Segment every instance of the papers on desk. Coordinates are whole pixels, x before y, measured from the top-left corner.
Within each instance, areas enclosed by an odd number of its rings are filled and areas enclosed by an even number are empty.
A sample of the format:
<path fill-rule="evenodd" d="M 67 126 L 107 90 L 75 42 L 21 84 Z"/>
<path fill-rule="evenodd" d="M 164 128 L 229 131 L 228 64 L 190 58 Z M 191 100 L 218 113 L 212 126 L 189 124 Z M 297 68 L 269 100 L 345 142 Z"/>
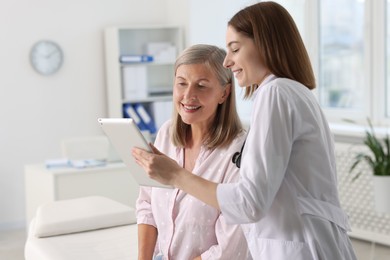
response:
<path fill-rule="evenodd" d="M 71 167 L 70 162 L 68 159 L 54 159 L 50 160 L 46 160 L 45 162 L 46 168 L 62 168 Z"/>
<path fill-rule="evenodd" d="M 72 167 L 76 168 L 80 168 L 97 167 L 104 166 L 106 165 L 106 161 L 104 160 L 89 159 L 85 160 L 75 160 L 71 161 L 71 163 Z"/>
<path fill-rule="evenodd" d="M 98 167 L 105 166 L 107 162 L 104 160 L 91 159 L 77 160 L 59 159 L 56 159 L 52 160 L 46 160 L 45 162 L 46 168 L 50 169 L 57 168 L 83 168 Z"/>

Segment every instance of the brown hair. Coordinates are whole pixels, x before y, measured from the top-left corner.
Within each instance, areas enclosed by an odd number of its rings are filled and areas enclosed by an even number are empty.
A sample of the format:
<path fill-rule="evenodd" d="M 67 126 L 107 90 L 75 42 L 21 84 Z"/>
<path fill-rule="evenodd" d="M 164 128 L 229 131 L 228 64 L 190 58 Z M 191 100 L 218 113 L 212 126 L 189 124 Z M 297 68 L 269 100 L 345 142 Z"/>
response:
<path fill-rule="evenodd" d="M 231 70 L 223 67 L 223 62 L 226 55 L 226 51 L 213 45 L 197 44 L 185 49 L 177 59 L 175 65 L 175 76 L 178 67 L 182 65 L 203 64 L 211 70 L 217 77 L 222 87 L 225 88 L 229 85 L 231 85 L 230 94 L 224 102 L 218 105 L 213 123 L 211 124 L 208 136 L 205 136 L 204 143 L 208 148 L 212 149 L 216 147 L 229 145 L 234 139 L 243 129 L 236 108 L 235 93 L 233 77 Z M 191 130 L 191 126 L 183 122 L 175 106 L 174 106 L 171 135 L 173 144 L 179 147 L 185 147 L 187 139 L 187 136 Z"/>
<path fill-rule="evenodd" d="M 288 78 L 299 82 L 310 89 L 314 89 L 316 85 L 313 71 L 307 51 L 295 23 L 293 19 L 286 9 L 279 4 L 271 1 L 266 2 L 262 2 L 246 7 L 234 15 L 228 23 L 228 25 L 233 27 L 236 31 L 252 39 L 257 47 L 262 61 L 271 72 L 278 77 Z M 257 89 L 258 85 L 246 86 L 245 96 L 246 98 L 251 96 L 253 92 Z"/>

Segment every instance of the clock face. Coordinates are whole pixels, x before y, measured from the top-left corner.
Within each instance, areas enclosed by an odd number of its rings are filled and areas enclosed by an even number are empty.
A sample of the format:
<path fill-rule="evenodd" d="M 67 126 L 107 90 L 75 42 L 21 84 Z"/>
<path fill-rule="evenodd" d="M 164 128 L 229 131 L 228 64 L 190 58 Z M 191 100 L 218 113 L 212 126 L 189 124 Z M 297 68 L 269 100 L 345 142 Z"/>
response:
<path fill-rule="evenodd" d="M 43 75 L 50 75 L 56 72 L 61 68 L 63 61 L 63 53 L 59 45 L 52 41 L 43 40 L 36 43 L 32 48 L 30 54 L 30 60 L 33 67 L 37 72 Z"/>

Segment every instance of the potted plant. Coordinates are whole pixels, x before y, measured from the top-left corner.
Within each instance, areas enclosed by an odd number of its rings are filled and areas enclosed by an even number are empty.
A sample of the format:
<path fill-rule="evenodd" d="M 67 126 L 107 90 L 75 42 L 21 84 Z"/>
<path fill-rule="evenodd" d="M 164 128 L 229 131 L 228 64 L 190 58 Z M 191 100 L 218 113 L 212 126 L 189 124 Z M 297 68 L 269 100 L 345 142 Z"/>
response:
<path fill-rule="evenodd" d="M 364 145 L 368 148 L 369 152 L 358 152 L 355 157 L 353 163 L 350 168 L 350 173 L 355 171 L 357 166 L 363 162 L 367 163 L 371 169 L 373 174 L 374 196 L 376 210 L 382 212 L 390 212 L 390 205 L 389 201 L 390 195 L 390 139 L 388 133 L 382 138 L 378 138 L 375 134 L 374 128 L 370 119 L 367 119 L 369 125 L 369 129 L 365 131 L 365 136 L 363 140 Z M 358 171 L 353 179 L 353 180 L 357 179 L 360 175 L 362 171 Z"/>

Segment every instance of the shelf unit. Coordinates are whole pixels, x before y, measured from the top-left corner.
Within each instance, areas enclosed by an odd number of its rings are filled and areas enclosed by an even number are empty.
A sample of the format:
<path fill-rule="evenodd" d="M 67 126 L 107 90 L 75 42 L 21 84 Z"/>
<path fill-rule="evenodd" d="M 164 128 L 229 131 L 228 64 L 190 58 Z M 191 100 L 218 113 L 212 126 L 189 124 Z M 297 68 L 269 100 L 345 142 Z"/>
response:
<path fill-rule="evenodd" d="M 123 110 L 123 105 L 139 103 L 142 104 L 153 120 L 158 128 L 162 122 L 171 117 L 172 105 L 172 91 L 174 72 L 174 63 L 177 56 L 183 49 L 183 31 L 179 26 L 169 25 L 155 25 L 153 26 L 132 26 L 112 27 L 106 28 L 104 32 L 105 49 L 106 78 L 108 113 L 108 117 L 125 117 Z M 164 59 L 157 59 L 158 55 L 149 54 L 152 45 L 169 44 L 173 47 L 168 58 Z M 126 55 L 148 55 L 153 56 L 154 61 L 148 62 L 143 62 L 121 63 L 119 58 Z M 144 91 L 143 95 L 128 95 L 129 91 L 126 92 L 129 83 L 125 83 L 130 81 L 136 91 L 138 91 L 139 84 Z M 136 72 L 138 67 L 140 73 Z M 128 74 L 130 70 L 132 74 Z M 138 78 L 141 77 L 141 82 Z"/>

